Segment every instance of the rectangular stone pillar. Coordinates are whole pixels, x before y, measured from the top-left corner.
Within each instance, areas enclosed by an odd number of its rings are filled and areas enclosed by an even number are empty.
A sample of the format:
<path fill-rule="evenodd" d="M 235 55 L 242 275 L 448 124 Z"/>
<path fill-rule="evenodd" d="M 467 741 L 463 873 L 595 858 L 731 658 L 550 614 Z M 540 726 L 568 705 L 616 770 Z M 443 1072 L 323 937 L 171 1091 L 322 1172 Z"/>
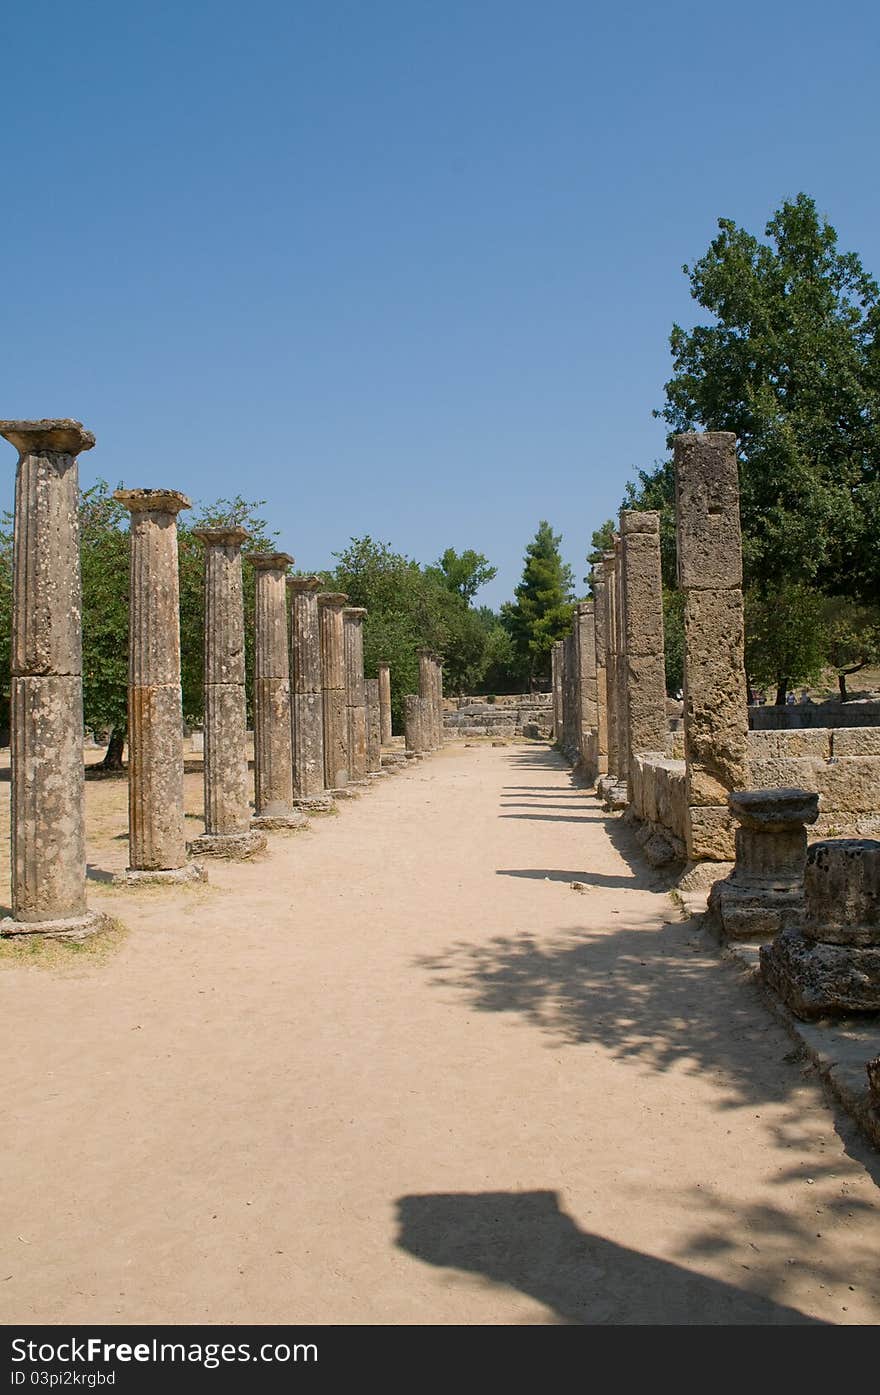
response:
<path fill-rule="evenodd" d="M 552 695 L 552 719 L 553 723 L 552 734 L 555 743 L 561 746 L 562 736 L 562 714 L 563 704 L 562 695 L 563 673 L 562 641 L 557 641 L 552 644 L 551 655 Z"/>
<path fill-rule="evenodd" d="M 597 716 L 596 660 L 594 602 L 589 600 L 578 604 L 574 623 L 577 636 L 577 650 L 576 733 L 579 767 L 588 779 L 594 779 L 598 770 L 595 753 Z"/>
<path fill-rule="evenodd" d="M 607 625 L 604 571 L 601 566 L 593 569 L 594 615 L 595 630 L 597 715 L 596 722 L 596 773 L 599 778 L 608 772 L 608 709 L 607 686 Z"/>
<path fill-rule="evenodd" d="M 660 549 L 660 513 L 623 510 L 621 516 L 622 571 L 624 587 L 626 712 L 627 730 L 626 746 L 631 755 L 653 752 L 665 756 L 667 731 L 662 584 Z M 632 769 L 630 761 L 628 796 L 632 802 Z"/>
<path fill-rule="evenodd" d="M 678 578 L 685 595 L 684 710 L 686 781 L 688 812 L 687 847 L 689 858 L 720 861 L 734 859 L 734 822 L 727 806 L 728 791 L 748 788 L 748 728 L 742 585 L 742 560 L 736 438 L 731 432 L 681 434 L 674 441 Z"/>
<path fill-rule="evenodd" d="M 617 677 L 617 578 L 614 551 L 608 551 L 603 556 L 602 565 L 604 580 L 606 660 L 606 687 L 608 736 L 608 781 L 616 780 L 618 773 L 618 733 L 619 723 Z"/>
<path fill-rule="evenodd" d="M 618 727 L 617 734 L 617 781 L 621 798 L 625 800 L 627 794 L 630 764 L 627 671 L 627 612 L 622 539 L 618 533 L 614 539 L 616 662 L 616 673 L 615 677 Z"/>

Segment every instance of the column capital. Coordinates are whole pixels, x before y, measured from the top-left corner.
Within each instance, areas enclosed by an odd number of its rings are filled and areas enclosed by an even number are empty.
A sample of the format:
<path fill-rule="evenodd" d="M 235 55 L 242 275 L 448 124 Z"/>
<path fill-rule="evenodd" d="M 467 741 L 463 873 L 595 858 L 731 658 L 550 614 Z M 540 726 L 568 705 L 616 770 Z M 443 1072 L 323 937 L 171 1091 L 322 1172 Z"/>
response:
<path fill-rule="evenodd" d="M 620 517 L 621 533 L 628 536 L 634 534 L 659 534 L 660 528 L 660 512 L 629 510 L 621 510 Z"/>
<path fill-rule="evenodd" d="M 345 618 L 361 620 L 367 613 L 367 609 L 363 607 L 354 607 L 346 606 L 343 612 Z"/>
<path fill-rule="evenodd" d="M 386 660 L 380 660 L 376 662 L 379 669 L 390 669 L 390 661 Z"/>
<path fill-rule="evenodd" d="M 255 551 L 247 554 L 247 560 L 256 570 L 284 570 L 294 563 L 294 558 L 290 555 L 283 552 Z"/>
<path fill-rule="evenodd" d="M 57 453 L 75 455 L 95 446 L 95 435 L 83 427 L 81 422 L 71 419 L 41 419 L 37 420 L 0 420 L 0 434 L 18 448 L 22 455 L 30 454 Z"/>
<path fill-rule="evenodd" d="M 348 595 L 344 593 L 320 592 L 317 598 L 319 606 L 329 609 L 342 609 L 347 603 L 348 599 Z"/>
<path fill-rule="evenodd" d="M 121 489 L 114 491 L 113 498 L 132 513 L 143 512 L 164 512 L 177 515 L 181 510 L 191 508 L 191 500 L 180 491 L 146 488 L 141 489 Z"/>
<path fill-rule="evenodd" d="M 250 535 L 247 530 L 239 526 L 227 526 L 225 527 L 208 527 L 193 529 L 192 535 L 209 546 L 240 546 Z"/>
<path fill-rule="evenodd" d="M 287 587 L 290 592 L 297 592 L 301 593 L 317 591 L 322 584 L 321 578 L 314 576 L 295 576 L 287 578 Z"/>
<path fill-rule="evenodd" d="M 594 613 L 595 600 L 589 599 L 577 603 L 576 609 L 578 616 L 583 617 Z"/>

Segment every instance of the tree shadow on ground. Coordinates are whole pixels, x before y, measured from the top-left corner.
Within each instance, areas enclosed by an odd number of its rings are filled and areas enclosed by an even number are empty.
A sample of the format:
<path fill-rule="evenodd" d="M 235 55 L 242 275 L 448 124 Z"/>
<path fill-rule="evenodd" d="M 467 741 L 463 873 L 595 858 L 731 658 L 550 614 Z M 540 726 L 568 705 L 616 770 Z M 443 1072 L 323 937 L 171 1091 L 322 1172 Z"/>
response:
<path fill-rule="evenodd" d="M 505 1285 L 521 1291 L 550 1309 L 558 1323 L 582 1325 L 826 1325 L 760 1292 L 753 1292 L 625 1247 L 582 1229 L 561 1209 L 556 1192 L 549 1191 L 409 1195 L 397 1199 L 398 1246 L 425 1263 L 481 1276 L 488 1285 Z"/>
<path fill-rule="evenodd" d="M 453 993 L 480 1012 L 517 1014 L 543 1034 L 554 1048 L 592 1043 L 602 1045 L 620 1059 L 636 1058 L 650 1069 L 664 1071 L 678 1066 L 698 1076 L 709 1073 L 720 1089 L 722 1109 L 770 1099 L 782 1100 L 803 1081 L 798 1071 L 779 1069 L 776 1057 L 766 1052 L 759 1063 L 761 1038 L 777 1030 L 755 986 L 717 962 L 713 943 L 697 923 L 676 921 L 657 927 L 655 911 L 648 909 L 628 924 L 586 928 L 575 923 L 540 938 L 529 931 L 494 937 L 482 943 L 457 942 L 439 955 L 420 956 L 416 963 L 430 974 L 433 984 Z"/>

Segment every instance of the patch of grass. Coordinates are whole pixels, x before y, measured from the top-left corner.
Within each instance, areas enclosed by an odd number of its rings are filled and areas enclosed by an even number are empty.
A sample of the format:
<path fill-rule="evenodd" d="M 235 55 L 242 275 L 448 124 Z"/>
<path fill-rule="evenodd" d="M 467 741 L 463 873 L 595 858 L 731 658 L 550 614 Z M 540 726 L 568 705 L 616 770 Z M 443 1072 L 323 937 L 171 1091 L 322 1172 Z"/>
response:
<path fill-rule="evenodd" d="M 103 962 L 120 948 L 129 934 L 128 928 L 115 917 L 106 916 L 103 927 L 95 933 L 82 940 L 64 937 L 53 937 L 37 933 L 0 938 L 0 968 L 29 967 L 52 970 L 63 969 L 79 965 L 98 964 Z"/>

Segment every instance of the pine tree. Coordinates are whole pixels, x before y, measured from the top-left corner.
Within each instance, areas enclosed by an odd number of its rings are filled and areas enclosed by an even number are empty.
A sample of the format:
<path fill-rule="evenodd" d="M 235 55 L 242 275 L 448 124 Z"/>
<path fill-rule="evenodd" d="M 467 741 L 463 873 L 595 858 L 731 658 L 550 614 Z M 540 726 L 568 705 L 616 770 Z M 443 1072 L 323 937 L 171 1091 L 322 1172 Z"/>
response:
<path fill-rule="evenodd" d="M 552 645 L 570 629 L 573 616 L 573 575 L 570 567 L 563 562 L 559 549 L 561 535 L 555 535 L 548 521 L 541 521 L 535 536 L 526 548 L 522 580 L 515 591 L 516 601 L 502 606 L 502 620 L 511 636 L 522 674 L 533 688 L 536 682 L 549 680 L 551 663 L 550 656 Z"/>

